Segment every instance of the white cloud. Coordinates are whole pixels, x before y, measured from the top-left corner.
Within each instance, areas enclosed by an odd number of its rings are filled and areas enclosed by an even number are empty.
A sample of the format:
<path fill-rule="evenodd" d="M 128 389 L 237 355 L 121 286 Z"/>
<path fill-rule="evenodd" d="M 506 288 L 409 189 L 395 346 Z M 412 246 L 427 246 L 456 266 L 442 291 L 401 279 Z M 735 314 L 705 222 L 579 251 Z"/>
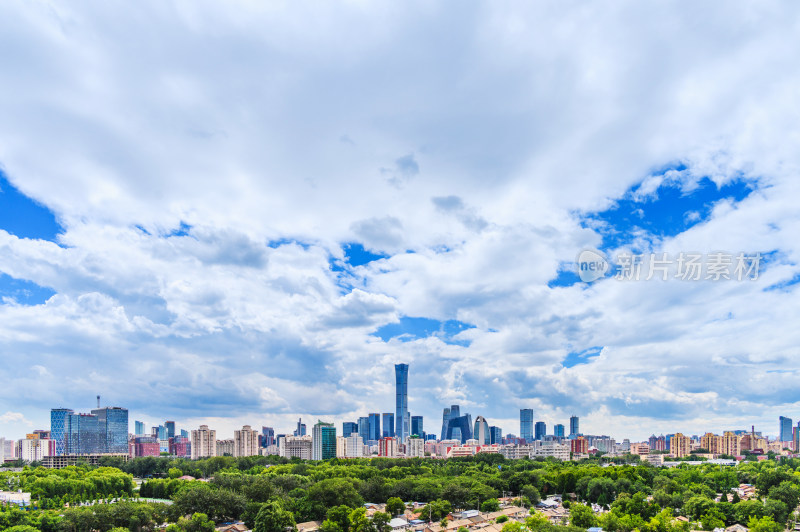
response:
<path fill-rule="evenodd" d="M 426 428 L 437 431 L 442 407 L 455 400 L 515 433 L 516 408 L 531 406 L 550 424 L 581 414 L 587 430 L 639 438 L 654 430 L 690 432 L 756 423 L 772 432 L 778 414 L 795 415 L 797 286 L 763 291 L 798 275 L 798 115 L 796 62 L 798 7 L 782 5 L 641 5 L 635 2 L 577 8 L 542 4 L 509 7 L 486 3 L 455 11 L 444 5 L 286 4 L 140 2 L 128 12 L 44 1 L 0 5 L 0 47 L 16 52 L 0 56 L 0 165 L 12 184 L 55 211 L 66 230 L 57 243 L 20 239 L 0 229 L 0 272 L 50 287 L 58 294 L 39 306 L 0 303 L 1 402 L 44 428 L 49 407 L 89 408 L 96 392 L 147 421 L 169 416 L 188 426 L 208 419 L 226 430 L 248 422 L 288 430 L 297 415 L 348 420 L 371 411 L 393 411 L 393 363 L 411 362 L 411 409 L 426 416 Z M 638 195 L 656 198 L 662 179 L 677 181 L 688 195 L 704 175 L 721 184 L 743 175 L 760 187 L 742 203 L 719 202 L 708 219 L 671 239 L 640 233 L 640 242 L 667 251 L 777 251 L 775 260 L 756 283 L 600 283 L 590 286 L 548 287 L 563 262 L 574 261 L 580 249 L 600 246 L 602 226 L 582 227 L 579 214 L 608 208 L 636 184 Z M 370 332 L 405 315 L 468 322 L 470 346 L 448 345 L 438 338 L 384 342 Z M 330 258 L 342 259 L 341 243 L 353 241 L 392 257 L 338 272 Z M 564 356 L 593 346 L 605 349 L 588 363 L 564 369 Z M 8 413 L 0 418 L 0 433 L 20 433 Z M 678 162 L 688 169 L 661 177 L 655 170 Z"/>

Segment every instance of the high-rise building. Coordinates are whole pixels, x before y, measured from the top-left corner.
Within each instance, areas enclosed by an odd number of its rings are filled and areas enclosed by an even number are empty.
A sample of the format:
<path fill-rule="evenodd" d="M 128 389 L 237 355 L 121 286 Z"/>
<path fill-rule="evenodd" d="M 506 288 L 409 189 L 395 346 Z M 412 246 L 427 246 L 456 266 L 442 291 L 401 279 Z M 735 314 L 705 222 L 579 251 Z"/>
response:
<path fill-rule="evenodd" d="M 379 456 L 386 457 L 395 457 L 397 454 L 397 442 L 396 438 L 390 438 L 382 438 L 379 442 Z"/>
<path fill-rule="evenodd" d="M 312 460 L 326 460 L 336 457 L 336 429 L 332 423 L 326 423 L 320 421 L 312 427 Z"/>
<path fill-rule="evenodd" d="M 175 437 L 176 433 L 176 428 L 175 421 L 165 421 L 164 426 L 166 430 L 166 439 L 173 438 Z"/>
<path fill-rule="evenodd" d="M 395 364 L 396 384 L 396 427 L 395 434 L 401 444 L 409 436 L 410 428 L 410 421 L 408 409 L 408 372 L 409 366 L 406 364 Z"/>
<path fill-rule="evenodd" d="M 421 438 L 424 438 L 423 416 L 411 416 L 411 425 L 410 434 L 411 436 L 415 435 Z"/>
<path fill-rule="evenodd" d="M 440 440 L 445 440 L 448 428 L 448 424 L 450 417 L 450 412 L 451 414 L 450 408 L 445 407 L 443 410 L 442 423 L 442 427 L 441 431 Z"/>
<path fill-rule="evenodd" d="M 408 446 L 406 454 L 407 457 L 425 457 L 425 442 L 423 439 L 412 436 L 408 441 Z"/>
<path fill-rule="evenodd" d="M 275 435 L 274 428 L 262 426 L 261 445 L 263 447 L 267 447 L 271 446 L 275 444 Z"/>
<path fill-rule="evenodd" d="M 588 453 L 588 440 L 580 436 L 578 436 L 570 442 L 570 451 L 575 454 L 584 454 Z"/>
<path fill-rule="evenodd" d="M 793 422 L 791 418 L 780 416 L 779 419 L 779 440 L 782 442 L 792 442 L 792 434 Z"/>
<path fill-rule="evenodd" d="M 259 455 L 258 432 L 254 431 L 249 425 L 245 425 L 241 430 L 234 431 L 234 448 L 232 453 L 234 457 L 240 457 L 255 456 Z"/>
<path fill-rule="evenodd" d="M 298 420 L 296 428 L 294 432 L 294 436 L 300 437 L 301 436 L 306 436 L 306 425 L 302 423 L 302 418 L 298 419 Z"/>
<path fill-rule="evenodd" d="M 557 438 L 564 438 L 565 436 L 565 426 L 562 424 L 558 424 L 554 425 L 554 436 Z"/>
<path fill-rule="evenodd" d="M 451 410 L 451 418 L 448 423 L 448 428 L 445 440 L 451 440 L 455 439 L 465 443 L 467 439 L 472 439 L 472 419 L 470 414 L 467 414 L 453 418 L 452 415 L 452 407 Z"/>
<path fill-rule="evenodd" d="M 520 409 L 520 437 L 530 443 L 534 438 L 534 430 L 533 409 Z"/>
<path fill-rule="evenodd" d="M 129 422 L 127 409 L 118 407 L 106 407 L 104 408 L 94 409 L 90 412 L 97 417 L 98 431 L 98 446 L 101 453 L 128 453 Z"/>
<path fill-rule="evenodd" d="M 369 425 L 369 440 L 373 440 L 377 441 L 381 439 L 382 435 L 381 431 L 380 414 L 378 413 L 368 413 Z"/>
<path fill-rule="evenodd" d="M 180 431 L 180 437 L 187 438 L 187 440 L 190 436 L 190 435 L 189 431 L 182 429 Z"/>
<path fill-rule="evenodd" d="M 691 439 L 681 433 L 676 433 L 669 438 L 670 452 L 671 454 L 679 458 L 684 457 L 689 455 L 691 450 Z"/>
<path fill-rule="evenodd" d="M 361 437 L 364 444 L 369 440 L 369 417 L 359 417 L 358 422 L 358 432 Z"/>
<path fill-rule="evenodd" d="M 51 438 L 55 443 L 57 456 L 67 454 L 67 444 L 69 429 L 70 415 L 75 412 L 71 409 L 58 408 L 51 410 Z"/>
<path fill-rule="evenodd" d="M 345 438 L 349 437 L 352 433 L 359 434 L 359 428 L 358 423 L 354 422 L 343 422 L 342 430 L 342 434 Z"/>
<path fill-rule="evenodd" d="M 480 445 L 489 445 L 491 442 L 491 436 L 488 423 L 483 416 L 477 416 L 475 420 L 473 434 L 473 439 L 477 440 Z"/>
<path fill-rule="evenodd" d="M 542 421 L 538 421 L 535 425 L 535 429 L 534 440 L 543 440 L 546 435 L 546 423 Z"/>
<path fill-rule="evenodd" d="M 191 430 L 191 457 L 193 460 L 197 459 L 217 456 L 216 434 L 216 430 L 210 430 L 207 425 L 201 425 L 198 430 Z"/>
<path fill-rule="evenodd" d="M 570 432 L 569 436 L 574 437 L 580 434 L 579 425 L 579 417 L 574 415 L 570 417 Z"/>
<path fill-rule="evenodd" d="M 382 437 L 395 437 L 395 420 L 394 413 L 382 413 Z"/>
<path fill-rule="evenodd" d="M 490 438 L 490 443 L 493 445 L 497 444 L 498 445 L 502 444 L 502 431 L 500 427 L 494 426 L 489 426 Z"/>
<path fill-rule="evenodd" d="M 145 436 L 145 425 L 143 422 L 139 421 L 135 421 L 135 431 L 134 435 L 137 436 Z"/>

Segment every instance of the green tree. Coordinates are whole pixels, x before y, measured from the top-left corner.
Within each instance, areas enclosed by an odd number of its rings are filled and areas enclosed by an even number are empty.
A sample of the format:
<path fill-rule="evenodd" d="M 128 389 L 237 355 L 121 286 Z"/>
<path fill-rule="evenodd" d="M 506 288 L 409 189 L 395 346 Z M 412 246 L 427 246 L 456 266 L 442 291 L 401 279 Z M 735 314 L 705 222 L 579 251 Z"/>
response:
<path fill-rule="evenodd" d="M 499 515 L 495 520 L 495 522 L 499 524 L 507 522 L 509 519 L 507 515 Z"/>
<path fill-rule="evenodd" d="M 263 504 L 256 518 L 254 532 L 286 532 L 287 530 L 296 531 L 296 525 L 294 517 L 291 512 L 284 509 L 282 504 L 277 499 Z"/>
<path fill-rule="evenodd" d="M 491 498 L 493 499 L 488 499 L 484 501 L 481 505 L 481 511 L 487 513 L 499 511 L 500 508 L 498 499 Z"/>
<path fill-rule="evenodd" d="M 768 498 L 781 501 L 787 505 L 788 509 L 793 510 L 797 507 L 800 502 L 800 489 L 792 481 L 782 481 L 780 484 L 769 489 Z"/>
<path fill-rule="evenodd" d="M 400 498 L 396 497 L 392 497 L 387 500 L 386 506 L 386 512 L 392 516 L 396 516 L 401 514 L 405 512 L 406 507 L 404 503 Z"/>
<path fill-rule="evenodd" d="M 702 516 L 700 520 L 704 530 L 710 531 L 716 528 L 725 528 L 725 523 L 724 516 L 717 507 L 712 507 Z"/>
<path fill-rule="evenodd" d="M 352 510 L 348 506 L 340 505 L 328 509 L 326 517 L 328 521 L 329 521 L 337 526 L 341 532 L 349 532 L 351 524 L 350 521 L 350 514 Z"/>
<path fill-rule="evenodd" d="M 371 528 L 373 532 L 390 532 L 392 529 L 389 523 L 392 519 L 391 515 L 385 512 L 375 512 L 372 517 L 371 524 Z"/>
<path fill-rule="evenodd" d="M 765 516 L 758 519 L 754 517 L 750 518 L 747 525 L 751 532 L 782 532 L 784 527 L 777 523 L 769 516 Z"/>
<path fill-rule="evenodd" d="M 590 506 L 580 504 L 572 504 L 569 511 L 570 525 L 586 529 L 592 527 L 597 526 L 598 520 Z"/>
<path fill-rule="evenodd" d="M 501 532 L 527 532 L 525 528 L 522 523 L 517 522 L 508 522 L 503 525 Z"/>
<path fill-rule="evenodd" d="M 429 502 L 420 512 L 420 517 L 423 519 L 427 518 L 433 522 L 438 521 L 450 514 L 452 510 L 452 506 L 449 501 L 440 499 Z"/>

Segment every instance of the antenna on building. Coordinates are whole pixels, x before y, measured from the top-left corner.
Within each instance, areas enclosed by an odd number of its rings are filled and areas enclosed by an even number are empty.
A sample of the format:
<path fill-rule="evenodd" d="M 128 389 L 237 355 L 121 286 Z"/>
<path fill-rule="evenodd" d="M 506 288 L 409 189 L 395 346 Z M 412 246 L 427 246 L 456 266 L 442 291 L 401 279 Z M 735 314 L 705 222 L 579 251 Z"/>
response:
<path fill-rule="evenodd" d="M 100 395 L 97 395 L 97 407 L 99 410 L 100 406 Z"/>

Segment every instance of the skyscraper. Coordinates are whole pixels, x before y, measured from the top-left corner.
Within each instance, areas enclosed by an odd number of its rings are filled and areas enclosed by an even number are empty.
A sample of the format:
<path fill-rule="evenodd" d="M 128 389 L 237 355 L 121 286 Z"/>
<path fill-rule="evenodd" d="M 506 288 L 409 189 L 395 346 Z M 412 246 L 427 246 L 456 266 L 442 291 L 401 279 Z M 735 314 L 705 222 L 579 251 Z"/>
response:
<path fill-rule="evenodd" d="M 336 429 L 332 423 L 326 423 L 320 421 L 312 427 L 312 460 L 326 460 L 336 457 Z"/>
<path fill-rule="evenodd" d="M 358 422 L 358 433 L 361 437 L 364 444 L 369 440 L 369 417 L 359 417 Z"/>
<path fill-rule="evenodd" d="M 342 429 L 342 435 L 346 438 L 350 436 L 350 435 L 354 433 L 358 434 L 359 430 L 358 423 L 354 422 L 343 422 Z"/>
<path fill-rule="evenodd" d="M 57 456 L 67 454 L 67 441 L 68 437 L 70 416 L 74 411 L 70 409 L 59 408 L 51 410 L 51 439 L 55 441 L 56 448 L 55 451 Z"/>
<path fill-rule="evenodd" d="M 395 437 L 395 420 L 394 413 L 382 413 L 382 437 Z"/>
<path fill-rule="evenodd" d="M 580 434 L 579 427 L 579 417 L 574 415 L 570 417 L 570 437 L 572 437 L 576 436 Z"/>
<path fill-rule="evenodd" d="M 779 419 L 779 437 L 780 441 L 784 442 L 788 442 L 793 441 L 792 434 L 793 422 L 791 418 L 780 416 Z"/>
<path fill-rule="evenodd" d="M 262 426 L 262 434 L 261 443 L 263 447 L 268 447 L 275 444 L 275 433 L 273 427 L 268 427 Z"/>
<path fill-rule="evenodd" d="M 502 444 L 502 431 L 500 427 L 494 426 L 489 426 L 490 436 L 490 442 L 492 445 L 497 444 Z"/>
<path fill-rule="evenodd" d="M 546 423 L 542 421 L 538 421 L 535 425 L 535 431 L 534 438 L 537 440 L 543 440 L 546 435 Z"/>
<path fill-rule="evenodd" d="M 97 417 L 99 447 L 103 453 L 128 453 L 128 448 L 129 422 L 128 415 L 128 410 L 120 407 L 106 407 L 92 410 L 91 413 Z"/>
<path fill-rule="evenodd" d="M 135 421 L 135 436 L 145 436 L 145 425 L 143 422 L 139 421 Z"/>
<path fill-rule="evenodd" d="M 528 442 L 533 441 L 534 435 L 533 409 L 520 409 L 520 437 Z"/>
<path fill-rule="evenodd" d="M 446 437 L 445 439 L 456 439 L 464 443 L 469 439 L 472 439 L 472 419 L 470 414 L 466 414 L 462 416 L 452 417 L 452 407 L 451 409 L 451 418 L 448 423 L 448 427 Z"/>
<path fill-rule="evenodd" d="M 175 423 L 174 421 L 166 421 L 164 424 L 166 431 L 166 435 L 167 439 L 172 438 L 174 438 L 176 434 L 176 430 Z"/>
<path fill-rule="evenodd" d="M 565 436 L 565 426 L 562 424 L 558 424 L 554 425 L 554 436 L 557 438 L 564 438 Z"/>
<path fill-rule="evenodd" d="M 395 435 L 402 444 L 409 435 L 410 429 L 409 422 L 410 422 L 408 410 L 408 370 L 409 366 L 406 364 L 395 364 L 396 382 L 396 426 Z"/>
<path fill-rule="evenodd" d="M 302 423 L 302 418 L 298 419 L 297 426 L 294 432 L 294 436 L 298 437 L 301 436 L 305 436 L 307 433 L 306 429 L 306 425 Z"/>
<path fill-rule="evenodd" d="M 424 432 L 423 427 L 423 416 L 411 416 L 411 425 L 410 434 L 411 436 L 415 435 L 423 439 Z"/>
<path fill-rule="evenodd" d="M 369 413 L 368 417 L 369 421 L 369 435 L 368 439 L 377 441 L 381 439 L 382 435 L 381 431 L 380 414 L 378 413 Z"/>
<path fill-rule="evenodd" d="M 491 436 L 488 423 L 483 416 L 478 416 L 475 420 L 473 434 L 473 439 L 477 439 L 480 445 L 487 445 L 491 443 Z"/>
<path fill-rule="evenodd" d="M 450 417 L 450 408 L 443 408 L 442 426 L 440 439 L 442 440 L 446 439 L 446 436 L 448 428 L 448 424 Z"/>

